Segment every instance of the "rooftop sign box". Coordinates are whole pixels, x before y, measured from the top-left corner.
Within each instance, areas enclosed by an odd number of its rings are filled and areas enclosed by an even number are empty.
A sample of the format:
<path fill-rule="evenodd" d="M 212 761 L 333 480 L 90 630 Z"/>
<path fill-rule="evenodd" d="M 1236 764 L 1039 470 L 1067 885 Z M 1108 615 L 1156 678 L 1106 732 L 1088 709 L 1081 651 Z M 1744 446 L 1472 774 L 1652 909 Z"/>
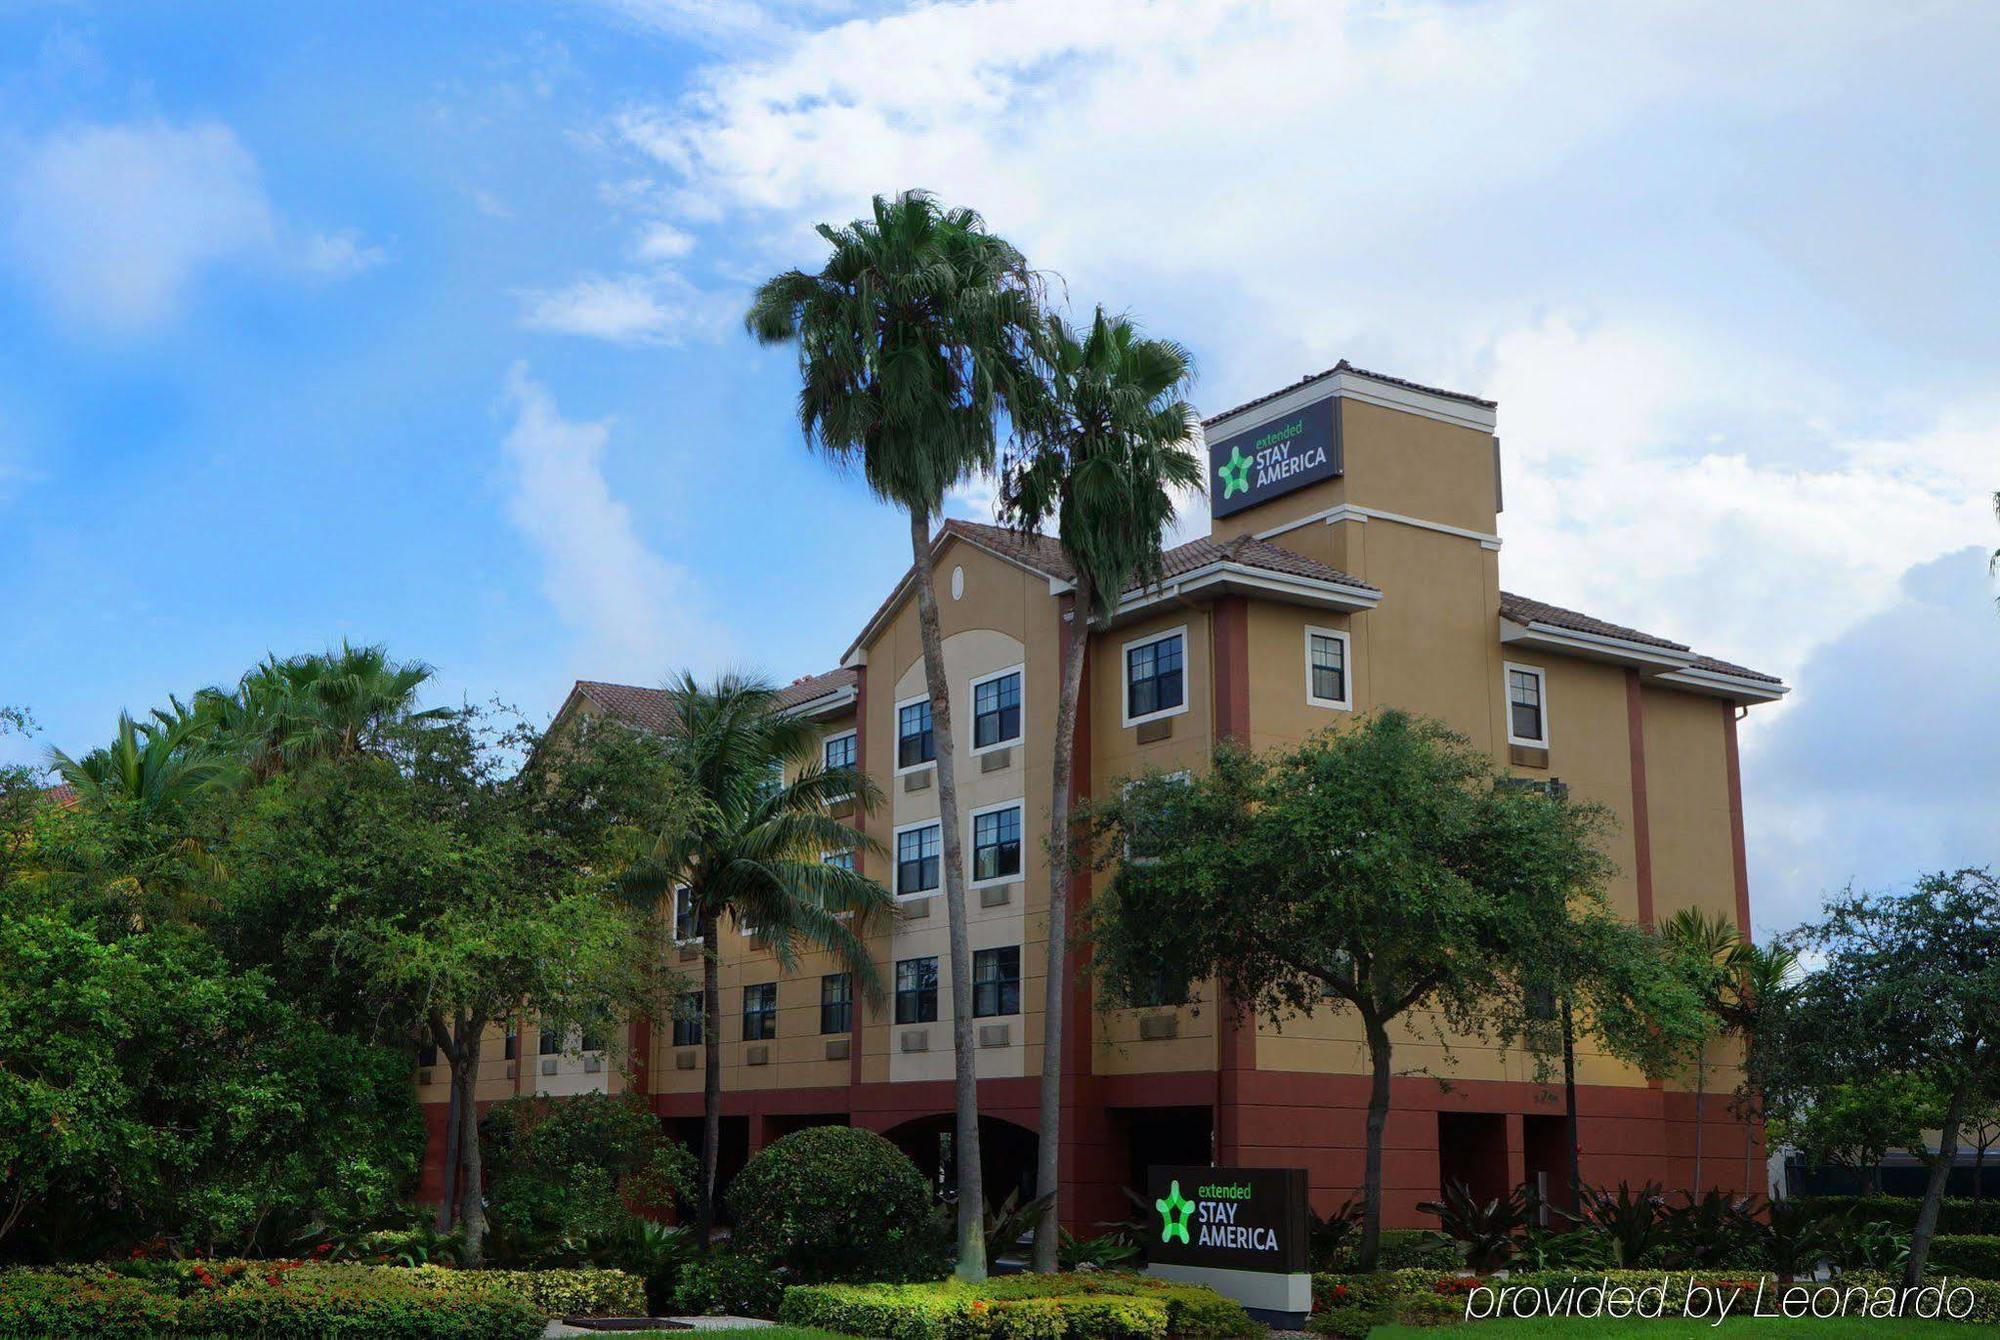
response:
<path fill-rule="evenodd" d="M 1208 443 L 1211 511 L 1213 518 L 1225 517 L 1316 482 L 1342 475 L 1344 466 L 1336 410 L 1336 397 L 1330 395 L 1291 412 Z"/>

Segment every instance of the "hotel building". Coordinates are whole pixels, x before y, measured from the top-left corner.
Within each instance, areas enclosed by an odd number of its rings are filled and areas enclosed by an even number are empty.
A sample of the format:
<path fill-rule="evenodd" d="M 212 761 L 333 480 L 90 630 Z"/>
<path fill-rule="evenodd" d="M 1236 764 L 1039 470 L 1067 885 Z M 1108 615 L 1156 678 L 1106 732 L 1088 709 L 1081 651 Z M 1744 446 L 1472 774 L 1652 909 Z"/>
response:
<path fill-rule="evenodd" d="M 1067 636 L 1089 637 L 1075 760 L 1076 791 L 1102 796 L 1141 772 L 1199 769 L 1225 738 L 1269 750 L 1388 705 L 1443 719 L 1516 774 L 1612 810 L 1613 907 L 1644 923 L 1696 906 L 1750 927 L 1737 726 L 1748 708 L 1786 693 L 1780 681 L 1658 636 L 1502 589 L 1501 460 L 1494 403 L 1340 365 L 1209 419 L 1210 533 L 1169 551 L 1159 586 L 1125 592 L 1111 618 L 1078 628 L 1065 555 L 1055 541 L 952 520 L 932 542 L 955 739 L 932 732 L 910 574 L 905 573 L 831 669 L 788 686 L 785 706 L 820 725 L 826 762 L 866 770 L 885 800 L 851 821 L 883 848 L 864 867 L 895 894 L 898 914 L 870 937 L 889 999 L 871 1008 L 830 961 L 806 954 L 789 974 L 752 931 L 724 926 L 722 957 L 723 1177 L 769 1141 L 808 1124 L 852 1123 L 884 1133 L 933 1170 L 952 1125 L 951 1001 L 934 756 L 956 751 L 988 1195 L 1031 1182 L 1041 1060 L 1050 764 L 1060 653 Z M 1317 1209 L 1328 1210 L 1361 1186 L 1367 1062 L 1358 1020 L 1339 1011 L 1287 1022 L 1281 1031 L 1209 1008 L 1100 1011 L 1073 953 L 1063 1069 L 1065 1218 L 1078 1227 L 1126 1216 L 1122 1186 L 1142 1186 L 1149 1162 L 1305 1166 Z M 1454 1178 L 1488 1193 L 1540 1176 L 1559 1191 L 1566 1161 L 1560 1088 L 1535 1083 L 1532 1061 L 1467 1039 L 1445 1055 L 1420 1024 L 1398 1033 L 1394 1090 L 1385 1151 L 1386 1224 L 1429 1224 L 1414 1208 Z M 677 1135 L 698 1142 L 703 1059 L 698 1022 L 663 1003 L 656 1022 L 634 1021 L 611 1054 L 551 1035 L 490 1040 L 479 1098 L 637 1087 Z M 1580 1136 L 1585 1181 L 1690 1183 L 1694 1143 L 1692 1083 L 1658 1083 L 1588 1050 L 1578 1057 Z M 665 696 L 654 688 L 578 682 L 557 721 L 598 714 L 654 731 L 665 725 Z M 1705 1105 L 1705 1182 L 1742 1185 L 1746 1130 L 1717 1097 Z M 447 1083 L 442 1067 L 420 1073 L 434 1131 L 427 1183 L 436 1194 Z M 1711 1096 L 1726 1093 L 1738 1078 L 1726 1055 L 1706 1081 Z M 697 980 L 699 951 L 677 951 Z"/>

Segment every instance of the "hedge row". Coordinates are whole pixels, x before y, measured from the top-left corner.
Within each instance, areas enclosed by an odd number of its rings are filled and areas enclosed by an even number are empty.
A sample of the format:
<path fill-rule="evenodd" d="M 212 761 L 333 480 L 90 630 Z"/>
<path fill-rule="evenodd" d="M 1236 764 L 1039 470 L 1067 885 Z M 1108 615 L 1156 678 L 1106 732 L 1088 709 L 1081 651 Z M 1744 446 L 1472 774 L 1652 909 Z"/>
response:
<path fill-rule="evenodd" d="M 1329 1334 L 1365 1333 L 1365 1329 L 1343 1328 L 1340 1320 L 1347 1315 L 1370 1322 L 1398 1321 L 1414 1324 L 1435 1324 L 1466 1320 L 1468 1295 L 1476 1289 L 1557 1291 L 1602 1285 L 1658 1291 L 1660 1316 L 1716 1315 L 1716 1295 L 1737 1294 L 1730 1315 L 1743 1315 L 1753 1307 L 1761 1284 L 1766 1312 L 1778 1308 L 1777 1298 L 1788 1286 L 1767 1273 L 1692 1272 L 1639 1270 L 1518 1272 L 1503 1276 L 1477 1278 L 1429 1270 L 1399 1270 L 1362 1275 L 1315 1274 L 1312 1279 L 1316 1330 Z M 1974 1301 L 1969 1315 L 1959 1320 L 1987 1323 L 2000 1320 L 2000 1283 L 1952 1275 L 1948 1287 L 1968 1289 Z M 1898 1280 L 1878 1274 L 1852 1272 L 1818 1284 L 1801 1280 L 1799 1287 L 1878 1291 L 1898 1288 Z M 1479 1299 L 1480 1307 L 1493 1306 L 1493 1292 Z M 1931 1273 L 1933 1283 L 1944 1283 L 1945 1271 Z"/>
<path fill-rule="evenodd" d="M 276 1340 L 306 1340 L 364 1335 L 396 1340 L 528 1340 L 540 1335 L 549 1316 L 642 1312 L 644 1290 L 634 1278 L 615 1271 L 514 1272 L 261 1262 L 212 1262 L 0 1270 L 0 1337 L 52 1337 L 258 1336 Z"/>
<path fill-rule="evenodd" d="M 1984 1280 L 2000 1280 L 2000 1235 L 1941 1235 L 1933 1238 L 1926 1264 L 1927 1272 L 1932 1275 L 1946 1275 Z"/>
<path fill-rule="evenodd" d="M 1800 1202 L 1818 1212 L 1844 1216 L 1851 1212 L 1858 1223 L 1884 1221 L 1905 1232 L 1913 1229 L 1921 1207 L 1919 1198 L 1880 1196 L 1822 1195 L 1799 1197 Z M 1951 1235 L 2000 1234 L 2000 1200 L 1983 1200 L 1976 1204 L 1969 1199 L 1949 1198 L 1941 1203 L 1937 1232 Z"/>
<path fill-rule="evenodd" d="M 1087 1275 L 1009 1276 L 974 1286 L 952 1280 L 920 1284 L 836 1284 L 795 1286 L 787 1290 L 778 1317 L 783 1323 L 884 1340 L 1163 1340 L 1167 1337 L 1213 1340 L 1262 1334 L 1239 1304 L 1206 1288 L 1111 1272 L 1093 1272 Z"/>

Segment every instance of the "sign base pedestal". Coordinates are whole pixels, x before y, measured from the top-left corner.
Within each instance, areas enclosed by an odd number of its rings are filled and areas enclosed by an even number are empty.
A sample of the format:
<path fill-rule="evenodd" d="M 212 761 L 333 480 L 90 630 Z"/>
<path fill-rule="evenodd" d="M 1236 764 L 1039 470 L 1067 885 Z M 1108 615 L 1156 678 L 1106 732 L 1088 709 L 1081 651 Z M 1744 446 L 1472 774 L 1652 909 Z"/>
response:
<path fill-rule="evenodd" d="M 1277 1329 L 1302 1330 L 1312 1306 L 1310 1274 L 1304 1273 L 1278 1273 L 1172 1264 L 1152 1264 L 1147 1267 L 1147 1274 L 1171 1281 L 1203 1285 L 1241 1303 L 1254 1319 Z"/>

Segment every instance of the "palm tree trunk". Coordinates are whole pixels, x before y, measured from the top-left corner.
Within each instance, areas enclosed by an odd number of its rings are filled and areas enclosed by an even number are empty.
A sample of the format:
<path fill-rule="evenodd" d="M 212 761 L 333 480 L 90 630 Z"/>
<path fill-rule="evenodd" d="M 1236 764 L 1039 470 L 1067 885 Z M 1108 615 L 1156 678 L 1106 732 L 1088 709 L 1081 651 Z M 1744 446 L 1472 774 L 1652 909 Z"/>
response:
<path fill-rule="evenodd" d="M 1364 1273 L 1376 1270 L 1380 1247 L 1382 1194 L 1382 1158 L 1384 1131 L 1389 1108 L 1392 1055 L 1390 1038 L 1382 1021 L 1365 1017 L 1364 1022 L 1371 1063 L 1371 1087 L 1367 1112 L 1362 1236 L 1356 1267 Z"/>
<path fill-rule="evenodd" d="M 955 777 L 955 737 L 952 729 L 949 688 L 943 661 L 927 510 L 910 509 L 910 528 L 921 641 L 934 732 L 944 886 L 948 920 L 955 1082 L 958 1258 L 956 1275 L 969 1282 L 983 1282 L 987 1273 L 983 1225 L 983 1176 L 979 1138 L 976 1060 L 972 1013 L 972 972 L 965 902 L 965 877 Z"/>
<path fill-rule="evenodd" d="M 720 1127 L 721 1079 L 718 919 L 712 914 L 705 914 L 700 925 L 704 951 L 702 1036 L 704 1051 L 702 1176 L 698 1201 L 696 1244 L 699 1251 L 707 1253 L 714 1225 Z"/>
<path fill-rule="evenodd" d="M 1037 1195 L 1047 1198 L 1034 1234 L 1033 1269 L 1049 1274 L 1058 1268 L 1062 1064 L 1065 1035 L 1064 992 L 1067 982 L 1068 906 L 1072 872 L 1071 808 L 1075 733 L 1092 600 L 1089 579 L 1079 571 L 1071 606 L 1068 640 L 1064 646 L 1053 755 L 1048 928 L 1037 1178 Z"/>

